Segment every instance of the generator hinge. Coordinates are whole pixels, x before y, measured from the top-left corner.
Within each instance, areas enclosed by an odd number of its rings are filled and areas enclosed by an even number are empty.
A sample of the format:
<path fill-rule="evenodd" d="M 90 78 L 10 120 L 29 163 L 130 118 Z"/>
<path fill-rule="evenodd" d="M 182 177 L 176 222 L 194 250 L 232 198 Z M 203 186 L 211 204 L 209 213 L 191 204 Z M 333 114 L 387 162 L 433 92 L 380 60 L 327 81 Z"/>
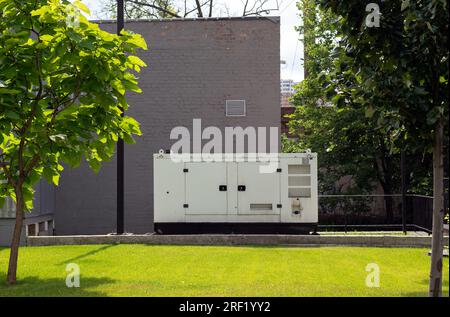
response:
<path fill-rule="evenodd" d="M 282 208 L 282 204 L 277 204 L 277 208 Z"/>
<path fill-rule="evenodd" d="M 280 173 L 282 172 L 282 168 L 277 168 L 277 172 Z"/>
<path fill-rule="evenodd" d="M 188 173 L 189 171 L 189 169 L 185 168 L 183 170 L 184 173 Z"/>
<path fill-rule="evenodd" d="M 183 204 L 183 208 L 189 208 L 189 204 Z"/>

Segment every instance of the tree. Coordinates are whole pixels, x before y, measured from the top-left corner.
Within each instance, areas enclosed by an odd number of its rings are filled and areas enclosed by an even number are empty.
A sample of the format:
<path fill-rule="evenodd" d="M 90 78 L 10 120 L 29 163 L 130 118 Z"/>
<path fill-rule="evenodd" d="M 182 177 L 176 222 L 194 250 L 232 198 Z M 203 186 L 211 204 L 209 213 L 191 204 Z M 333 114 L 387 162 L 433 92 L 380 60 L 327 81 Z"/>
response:
<path fill-rule="evenodd" d="M 429 296 L 440 296 L 442 292 L 442 226 L 444 210 L 443 172 L 443 158 L 444 129 L 447 129 L 448 105 L 448 1 L 443 0 L 387 1 L 379 3 L 380 14 L 380 26 L 371 27 L 366 24 L 367 6 L 371 1 L 348 0 L 317 0 L 323 10 L 330 10 L 340 18 L 338 56 L 335 70 L 329 77 L 331 81 L 329 88 L 335 95 L 337 101 L 365 109 L 367 116 L 375 119 L 380 132 L 389 136 L 398 147 L 403 148 L 407 147 L 410 151 L 433 151 L 434 196 L 433 227 L 433 236 Z"/>
<path fill-rule="evenodd" d="M 84 156 L 93 170 L 98 171 L 102 163 L 113 156 L 115 145 L 119 137 L 129 143 L 133 143 L 132 134 L 140 134 L 139 125 L 133 118 L 121 115 L 120 106 L 125 110 L 129 107 L 125 98 L 125 91 L 140 92 L 135 74 L 146 64 L 135 55 L 137 49 L 147 49 L 142 36 L 125 31 L 119 36 L 102 31 L 97 24 L 91 23 L 79 12 L 89 10 L 79 1 L 56 0 L 52 1 L 42 0 L 30 1 L 0 0 L 0 198 L 13 197 L 16 205 L 16 220 L 12 239 L 7 281 L 10 285 L 16 282 L 17 261 L 24 214 L 32 209 L 33 185 L 43 177 L 57 186 L 64 163 L 72 167 L 78 166 Z"/>
<path fill-rule="evenodd" d="M 159 18 L 179 18 L 198 17 L 229 16 L 235 14 L 241 16 L 257 16 L 267 14 L 273 11 L 279 10 L 281 0 L 248 0 L 242 1 L 238 12 L 232 12 L 229 6 L 228 0 L 124 0 L 125 15 L 129 18 L 133 18 L 137 19 L 144 18 L 152 19 Z M 116 9 L 116 0 L 104 0 L 102 4 L 102 14 L 108 16 L 114 16 Z"/>
<path fill-rule="evenodd" d="M 321 193 L 372 194 L 377 184 L 381 185 L 385 193 L 386 213 L 387 222 L 393 222 L 394 203 L 391 195 L 399 188 L 399 155 L 389 150 L 389 141 L 384 134 L 379 132 L 375 121 L 366 117 L 364 109 L 340 102 L 339 96 L 333 99 L 332 95 L 327 94 L 324 87 L 330 84 L 329 74 L 333 73 L 335 60 L 340 56 L 329 53 L 337 46 L 337 34 L 339 27 L 339 18 L 329 10 L 319 10 L 315 0 L 302 0 L 297 4 L 302 13 L 302 26 L 298 28 L 304 43 L 305 58 L 304 63 L 306 78 L 298 85 L 293 100 L 296 110 L 290 122 L 291 132 L 298 137 L 298 141 L 293 142 L 285 141 L 285 150 L 302 151 L 309 148 L 321 156 L 319 168 Z"/>

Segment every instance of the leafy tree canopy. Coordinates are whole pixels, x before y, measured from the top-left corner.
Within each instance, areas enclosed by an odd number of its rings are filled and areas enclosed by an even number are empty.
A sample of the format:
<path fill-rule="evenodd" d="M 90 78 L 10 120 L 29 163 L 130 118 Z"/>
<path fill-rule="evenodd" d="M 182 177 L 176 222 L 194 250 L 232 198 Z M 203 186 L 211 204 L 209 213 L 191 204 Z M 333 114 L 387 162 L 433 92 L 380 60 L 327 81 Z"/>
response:
<path fill-rule="evenodd" d="M 133 143 L 132 134 L 140 134 L 139 125 L 132 117 L 122 116 L 122 109 L 129 109 L 125 96 L 126 91 L 140 92 L 135 73 L 146 64 L 135 55 L 137 49 L 146 49 L 146 43 L 140 35 L 125 31 L 119 36 L 101 30 L 97 24 L 91 23 L 79 12 L 88 13 L 88 9 L 79 1 L 51 0 L 26 1 L 0 0 L 0 197 L 2 201 L 8 196 L 17 199 L 18 189 L 23 190 L 23 198 L 29 211 L 32 207 L 33 185 L 42 177 L 57 185 L 64 163 L 76 168 L 84 156 L 93 170 L 98 171 L 101 162 L 109 159 L 113 154 L 118 137 L 124 138 L 125 142 Z"/>
<path fill-rule="evenodd" d="M 374 117 L 381 132 L 387 135 L 402 148 L 408 147 L 411 151 L 424 150 L 431 151 L 435 128 L 438 121 L 448 117 L 448 102 L 449 98 L 448 79 L 448 0 L 386 1 L 378 3 L 380 11 L 380 23 L 378 27 L 367 27 L 366 20 L 368 13 L 365 7 L 372 1 L 346 0 L 317 0 L 321 8 L 333 12 L 338 18 L 338 34 L 339 44 L 336 48 L 335 54 L 339 56 L 335 61 L 333 72 L 329 74 L 329 93 L 334 96 L 336 103 L 340 105 L 347 104 L 365 109 L 367 117 Z"/>

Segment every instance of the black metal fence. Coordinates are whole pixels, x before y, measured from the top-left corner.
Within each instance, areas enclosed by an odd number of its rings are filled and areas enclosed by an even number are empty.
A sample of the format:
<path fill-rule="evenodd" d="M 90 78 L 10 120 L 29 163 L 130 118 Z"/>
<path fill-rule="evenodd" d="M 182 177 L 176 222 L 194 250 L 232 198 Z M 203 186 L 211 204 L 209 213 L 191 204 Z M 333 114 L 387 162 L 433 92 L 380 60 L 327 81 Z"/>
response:
<path fill-rule="evenodd" d="M 402 194 L 397 195 L 319 195 L 319 227 L 322 229 L 363 230 L 401 230 L 406 229 L 401 226 L 405 223 L 408 230 L 422 230 L 430 233 L 432 228 L 433 197 L 420 195 L 406 195 L 405 221 L 403 221 L 402 204 Z M 447 202 L 448 200 L 448 191 L 447 193 Z"/>

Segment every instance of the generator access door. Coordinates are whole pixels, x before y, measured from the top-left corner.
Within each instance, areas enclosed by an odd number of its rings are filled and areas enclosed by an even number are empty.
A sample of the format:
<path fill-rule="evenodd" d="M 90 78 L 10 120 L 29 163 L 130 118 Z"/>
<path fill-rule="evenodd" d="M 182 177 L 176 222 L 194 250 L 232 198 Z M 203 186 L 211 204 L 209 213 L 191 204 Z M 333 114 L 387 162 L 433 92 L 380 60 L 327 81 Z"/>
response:
<path fill-rule="evenodd" d="M 238 214 L 243 215 L 266 215 L 280 214 L 281 209 L 280 188 L 281 173 L 276 171 L 268 172 L 267 169 L 267 163 L 255 162 L 239 162 L 237 165 L 237 176 Z"/>
<path fill-rule="evenodd" d="M 228 207 L 227 204 L 228 187 L 227 182 L 227 164 L 223 162 L 190 162 L 185 164 L 185 191 L 186 197 L 184 206 L 186 215 L 226 215 Z"/>

